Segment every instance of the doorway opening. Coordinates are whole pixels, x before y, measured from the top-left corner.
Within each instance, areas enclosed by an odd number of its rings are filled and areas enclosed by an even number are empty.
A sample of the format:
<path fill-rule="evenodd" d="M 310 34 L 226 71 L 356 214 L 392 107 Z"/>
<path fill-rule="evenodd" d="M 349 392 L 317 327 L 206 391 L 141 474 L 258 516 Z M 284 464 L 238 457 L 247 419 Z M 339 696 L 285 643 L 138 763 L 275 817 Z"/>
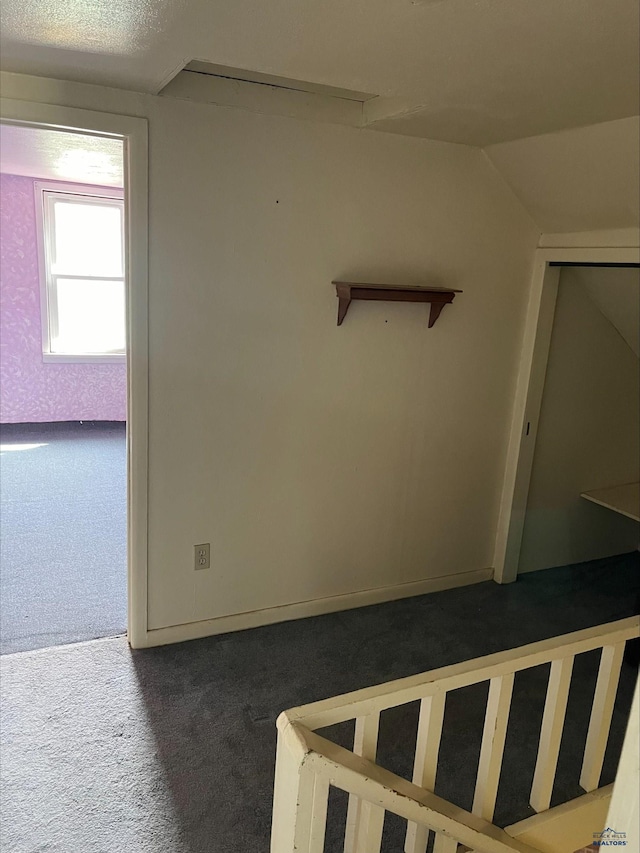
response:
<path fill-rule="evenodd" d="M 2 346 L 0 357 L 0 494 L 2 501 L 2 558 L 0 576 L 1 653 L 10 653 L 126 633 L 128 627 L 127 558 L 128 523 L 127 484 L 131 463 L 127 452 L 128 390 L 127 341 L 130 335 L 126 306 L 128 287 L 126 169 L 126 142 L 122 137 L 2 120 L 0 135 Z"/>
<path fill-rule="evenodd" d="M 640 262 L 638 248 L 538 250 L 521 363 L 495 554 L 495 577 L 500 583 L 515 580 L 519 572 L 609 559 L 619 554 L 637 554 L 640 495 L 638 448 L 640 444 L 638 339 L 640 295 Z"/>

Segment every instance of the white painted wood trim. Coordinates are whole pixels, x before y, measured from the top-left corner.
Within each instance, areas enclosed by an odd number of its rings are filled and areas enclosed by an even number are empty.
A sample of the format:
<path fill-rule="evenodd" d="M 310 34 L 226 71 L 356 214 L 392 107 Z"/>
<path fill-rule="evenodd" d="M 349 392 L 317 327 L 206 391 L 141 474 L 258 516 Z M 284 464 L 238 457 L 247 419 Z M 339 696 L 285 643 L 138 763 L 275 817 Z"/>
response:
<path fill-rule="evenodd" d="M 439 751 L 444 717 L 446 693 L 426 697 L 421 702 L 417 733 L 412 782 L 420 787 L 433 792 L 435 787 Z M 425 853 L 429 834 L 427 828 L 411 822 L 407 829 L 405 844 L 405 853 Z"/>
<path fill-rule="evenodd" d="M 509 583 L 516 579 L 539 419 L 557 296 L 560 271 L 547 265 L 546 259 L 536 254 L 518 377 L 516 387 L 504 480 L 496 536 L 494 556 L 494 579 L 500 583 Z"/>
<path fill-rule="evenodd" d="M 292 851 L 305 851 L 305 853 L 318 853 L 317 848 L 314 843 L 312 834 L 316 826 L 314 819 L 314 811 L 317 816 L 320 807 L 316 799 L 316 791 L 320 797 L 322 792 L 316 784 L 317 776 L 309 764 L 304 761 L 298 769 L 295 822 L 293 829 L 293 842 Z"/>
<path fill-rule="evenodd" d="M 84 353 L 80 354 L 57 353 L 43 352 L 42 357 L 43 363 L 91 364 L 126 364 L 127 357 L 125 353 L 107 354 Z"/>
<path fill-rule="evenodd" d="M 203 104 L 211 104 L 224 108 L 244 109 L 251 112 L 358 127 L 362 126 L 363 102 L 330 95 L 295 90 L 217 76 L 181 70 L 163 88 L 160 97 L 192 101 Z"/>
<path fill-rule="evenodd" d="M 549 263 L 590 264 L 614 264 L 618 263 L 631 264 L 640 264 L 640 248 L 632 246 L 619 246 L 601 247 L 548 247 L 536 249 L 536 259 L 541 259 Z"/>
<path fill-rule="evenodd" d="M 345 791 L 356 794 L 363 799 L 410 821 L 414 821 L 428 826 L 436 832 L 455 838 L 459 842 L 480 853 L 509 853 L 514 850 L 520 853 L 540 853 L 529 846 L 507 835 L 505 831 L 373 763 L 368 761 L 292 722 L 291 727 L 297 728 L 309 751 L 305 758 L 305 763 L 313 767 L 315 772 L 327 776 L 333 786 Z"/>
<path fill-rule="evenodd" d="M 606 822 L 606 827 L 611 827 L 617 831 L 626 833 L 627 851 L 640 850 L 640 769 L 638 757 L 640 753 L 640 679 L 637 678 L 625 737 Z"/>
<path fill-rule="evenodd" d="M 437 833 L 434 843 L 433 853 L 457 853 L 458 847 L 458 842 L 453 838 L 442 833 Z"/>
<path fill-rule="evenodd" d="M 506 853 L 510 850 L 533 853 L 533 849 L 492 824 L 510 708 L 515 672 L 553 661 L 546 699 L 536 777 L 543 777 L 543 785 L 552 785 L 574 655 L 601 647 L 602 655 L 582 770 L 598 779 L 606 745 L 625 640 L 640 636 L 640 616 L 604 625 L 410 677 L 283 712 L 277 720 L 278 737 L 272 853 L 323 853 L 327 789 L 332 785 L 350 794 L 351 810 L 346 849 L 355 853 L 379 853 L 386 810 L 419 827 L 418 839 L 435 832 L 435 850 L 452 853 L 458 842 L 479 853 Z M 425 785 L 434 786 L 437 763 L 437 749 L 429 750 L 429 743 L 439 744 L 446 691 L 487 680 L 490 685 L 472 814 L 434 795 Z M 414 779 L 411 783 L 375 764 L 380 711 L 423 697 L 416 746 Z M 537 852 L 570 853 L 559 844 L 558 830 L 585 833 L 581 814 L 576 819 L 576 808 L 589 809 L 599 798 L 591 795 L 537 815 L 508 829 L 515 836 L 526 832 L 529 843 L 534 831 L 548 837 L 548 824 L 553 823 L 550 846 L 535 845 Z M 356 718 L 354 751 L 347 750 L 314 733 L 312 729 Z"/>
<path fill-rule="evenodd" d="M 39 186 L 41 181 L 34 181 L 34 194 L 37 260 L 38 267 L 41 331 L 41 341 L 44 360 L 46 354 L 50 349 L 49 313 L 47 307 L 48 298 L 47 277 L 47 264 L 45 254 L 45 234 L 43 201 L 42 192 Z"/>
<path fill-rule="evenodd" d="M 278 733 L 272 818 L 271 853 L 293 853 L 296 837 L 300 835 L 298 824 L 302 819 L 299 815 L 299 806 L 302 798 L 306 795 L 310 796 L 309 785 L 313 786 L 316 782 L 309 776 L 302 777 L 302 767 L 308 750 L 299 730 L 289 724 L 284 713 L 278 719 Z M 311 806 L 306 802 L 307 809 Z"/>
<path fill-rule="evenodd" d="M 599 489 L 581 493 L 582 498 L 636 521 L 640 522 L 640 482 Z"/>
<path fill-rule="evenodd" d="M 381 806 L 372 803 L 368 801 L 361 801 L 360 810 L 360 822 L 356 837 L 355 853 L 380 853 L 382 839 L 385 811 Z"/>
<path fill-rule="evenodd" d="M 356 722 L 354 740 L 354 753 L 370 760 L 374 761 L 376 756 L 379 731 L 380 714 L 375 713 L 365 717 L 358 718 Z"/>
<path fill-rule="evenodd" d="M 417 734 L 413 778 L 413 782 L 419 786 L 431 791 L 435 789 L 438 757 L 445 710 L 446 694 L 433 695 L 422 699 Z"/>
<path fill-rule="evenodd" d="M 127 201 L 127 336 L 128 420 L 127 425 L 128 545 L 128 639 L 133 648 L 147 645 L 148 553 L 148 132 L 146 119 L 29 101 L 1 98 L 0 103 L 0 116 L 5 121 L 120 138 L 124 140 L 125 174 L 125 197 Z"/>
<path fill-rule="evenodd" d="M 506 832 L 513 837 L 521 839 L 544 853 L 570 853 L 593 842 L 593 833 L 603 830 L 613 786 L 609 785 L 593 792 L 580 796 L 549 810 L 523 820 L 506 828 Z"/>
<path fill-rule="evenodd" d="M 288 710 L 285 717 L 288 721 L 301 723 L 311 730 L 384 710 L 393 707 L 525 669 L 541 665 L 566 656 L 572 656 L 606 646 L 622 644 L 629 639 L 640 636 L 640 615 L 625 619 L 482 657 L 334 697 Z"/>
<path fill-rule="evenodd" d="M 581 787 L 588 792 L 595 790 L 598 786 L 607 743 L 624 650 L 624 642 L 603 647 L 587 736 L 580 780 Z"/>
<path fill-rule="evenodd" d="M 349 798 L 346 823 L 344 853 L 358 853 L 368 835 L 368 825 L 376 819 L 370 810 L 363 814 L 361 801 L 352 794 Z M 356 719 L 353 753 L 375 762 L 377 748 L 379 725 L 379 714 L 373 714 Z"/>
<path fill-rule="evenodd" d="M 610 248 L 615 247 L 630 248 L 640 246 L 640 229 L 634 228 L 617 229 L 583 232 L 547 233 L 540 234 L 539 247 L 560 248 Z"/>
<path fill-rule="evenodd" d="M 549 809 L 556 771 L 574 660 L 572 655 L 552 662 L 543 715 L 539 745 L 529 803 L 536 812 L 542 812 Z"/>
<path fill-rule="evenodd" d="M 587 245 L 583 247 L 568 246 L 539 248 L 535 253 L 531 286 L 512 412 L 510 432 L 496 534 L 493 564 L 495 580 L 501 584 L 516 580 L 537 429 L 542 400 L 560 271 L 560 267 L 550 267 L 549 263 L 640 263 L 640 249 L 633 247 Z"/>
<path fill-rule="evenodd" d="M 311 822 L 309 834 L 309 853 L 324 853 L 329 787 L 329 779 L 315 774 L 313 788 L 311 812 Z"/>
<path fill-rule="evenodd" d="M 514 672 L 491 678 L 485 718 L 472 812 L 488 821 L 493 820 L 502 763 L 514 681 Z"/>
<path fill-rule="evenodd" d="M 243 613 L 226 615 L 211 619 L 175 626 L 150 629 L 144 639 L 146 647 L 184 641 L 281 622 L 345 610 L 483 582 L 491 579 L 493 574 L 490 568 L 456 574 L 425 579 L 420 581 L 371 589 L 347 594 L 316 599 Z"/>
<path fill-rule="evenodd" d="M 134 129 L 125 135 L 125 195 L 128 204 L 127 255 L 129 261 L 127 299 L 127 317 L 128 425 L 127 433 L 128 451 L 128 523 L 129 607 L 128 630 L 129 642 L 134 649 L 144 646 L 148 635 L 148 503 L 149 377 L 148 316 L 149 292 L 148 269 L 148 133 L 146 121 L 128 119 L 135 122 Z"/>

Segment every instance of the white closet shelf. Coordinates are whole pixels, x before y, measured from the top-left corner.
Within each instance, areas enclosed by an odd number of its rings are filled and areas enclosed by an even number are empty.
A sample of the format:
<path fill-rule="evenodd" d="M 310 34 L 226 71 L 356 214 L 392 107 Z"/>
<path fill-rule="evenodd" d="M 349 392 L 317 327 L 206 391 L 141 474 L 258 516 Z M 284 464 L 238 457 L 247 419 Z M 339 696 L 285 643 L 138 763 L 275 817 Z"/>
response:
<path fill-rule="evenodd" d="M 640 482 L 603 488 L 581 493 L 581 497 L 634 520 L 640 522 Z"/>

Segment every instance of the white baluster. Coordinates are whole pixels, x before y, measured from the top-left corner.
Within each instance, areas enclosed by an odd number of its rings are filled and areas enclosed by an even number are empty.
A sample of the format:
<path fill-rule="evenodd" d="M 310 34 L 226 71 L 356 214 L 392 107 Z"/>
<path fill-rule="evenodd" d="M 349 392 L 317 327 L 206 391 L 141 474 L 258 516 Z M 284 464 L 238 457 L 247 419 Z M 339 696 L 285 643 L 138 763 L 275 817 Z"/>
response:
<path fill-rule="evenodd" d="M 429 791 L 434 792 L 440 742 L 443 723 L 446 695 L 445 692 L 424 698 L 421 702 L 416 744 L 413 775 L 412 782 Z M 409 823 L 405 843 L 405 853 L 424 853 L 428 840 L 429 830 L 424 826 L 413 823 Z"/>
<path fill-rule="evenodd" d="M 384 817 L 384 809 L 361 801 L 356 795 L 350 795 L 348 807 L 344 849 L 344 853 L 376 853 L 380 850 Z M 379 713 L 375 713 L 356 719 L 354 743 L 354 753 L 374 762 L 376 757 L 379 725 Z"/>
<path fill-rule="evenodd" d="M 604 646 L 602 653 L 587 736 L 580 780 L 580 784 L 587 793 L 598 788 L 608 737 L 624 649 L 624 642 L 613 646 Z"/>
<path fill-rule="evenodd" d="M 570 686 L 574 657 L 570 656 L 552 662 L 551 667 L 542 722 L 540 739 L 530 798 L 530 804 L 537 813 L 547 810 L 550 805 L 566 711 L 567 701 Z"/>
<path fill-rule="evenodd" d="M 355 853 L 379 853 L 381 846 L 385 812 L 383 808 L 365 801 L 361 803 L 359 824 L 356 835 Z"/>
<path fill-rule="evenodd" d="M 486 820 L 492 821 L 494 811 L 501 768 L 514 680 L 514 673 L 491 678 L 476 785 L 472 812 Z"/>
<path fill-rule="evenodd" d="M 433 850 L 433 853 L 457 853 L 458 846 L 458 842 L 454 839 L 441 833 L 436 834 Z"/>

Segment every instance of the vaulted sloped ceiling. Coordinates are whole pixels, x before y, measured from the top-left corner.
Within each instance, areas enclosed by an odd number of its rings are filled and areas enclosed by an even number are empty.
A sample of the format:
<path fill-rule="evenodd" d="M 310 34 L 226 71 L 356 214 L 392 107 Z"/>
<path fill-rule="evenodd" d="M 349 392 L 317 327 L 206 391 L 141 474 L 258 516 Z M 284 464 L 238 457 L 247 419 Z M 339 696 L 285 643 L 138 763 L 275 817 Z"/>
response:
<path fill-rule="evenodd" d="M 480 146 L 627 117 L 637 112 L 639 92 L 638 0 L 398 0 L 270 0 L 109 0 L 4 0 L 0 52 L 3 69 L 157 93 L 188 61 L 201 60 L 237 69 L 372 94 L 363 109 L 363 123 L 375 129 Z"/>
<path fill-rule="evenodd" d="M 593 301 L 604 315 L 609 320 L 636 355 L 640 358 L 640 270 L 634 269 L 577 267 L 571 270 L 572 278 L 584 286 Z"/>
<path fill-rule="evenodd" d="M 492 146 L 485 149 L 490 160 L 501 173 L 543 232 L 567 232 L 606 229 L 638 228 L 640 222 L 640 119 L 636 117 Z"/>

